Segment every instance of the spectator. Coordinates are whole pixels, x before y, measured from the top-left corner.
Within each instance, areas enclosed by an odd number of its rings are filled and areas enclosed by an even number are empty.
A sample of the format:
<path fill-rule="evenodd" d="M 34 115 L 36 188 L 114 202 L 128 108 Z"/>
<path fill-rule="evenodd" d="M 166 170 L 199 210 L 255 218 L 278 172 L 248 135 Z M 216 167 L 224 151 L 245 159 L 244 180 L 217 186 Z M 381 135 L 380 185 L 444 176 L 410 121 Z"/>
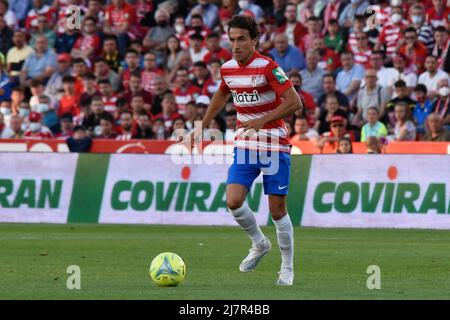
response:
<path fill-rule="evenodd" d="M 450 42 L 448 32 L 446 28 L 442 26 L 439 26 L 435 29 L 434 34 L 435 44 L 431 50 L 431 54 L 438 57 L 438 68 L 442 69 L 447 72 L 450 72 L 450 70 L 444 68 L 445 61 L 449 59 L 450 53 Z"/>
<path fill-rule="evenodd" d="M 276 35 L 274 42 L 275 48 L 270 51 L 270 54 L 273 58 L 287 74 L 294 69 L 299 71 L 305 68 L 305 60 L 302 52 L 297 48 L 293 46 L 288 44 L 288 37 L 283 33 L 281 33 Z"/>
<path fill-rule="evenodd" d="M 120 115 L 120 132 L 121 132 L 116 138 L 116 140 L 129 140 L 132 138 L 133 134 L 133 117 L 131 112 L 129 111 L 123 111 Z"/>
<path fill-rule="evenodd" d="M 96 95 L 91 99 L 89 111 L 82 121 L 82 126 L 88 129 L 92 136 L 101 135 L 100 118 L 103 114 L 105 112 L 102 98 L 100 95 Z"/>
<path fill-rule="evenodd" d="M 158 117 L 153 120 L 153 124 L 152 129 L 154 134 L 156 138 L 156 140 L 165 140 L 168 136 L 167 132 L 165 128 L 164 121 L 163 119 Z"/>
<path fill-rule="evenodd" d="M 392 57 L 394 69 L 398 72 L 395 78 L 392 79 L 395 81 L 402 80 L 406 83 L 408 95 L 410 95 L 417 84 L 417 77 L 416 73 L 407 68 L 407 61 L 408 61 L 407 57 L 400 53 L 401 54 L 396 54 Z M 396 96 L 395 91 L 393 97 L 394 99 Z"/>
<path fill-rule="evenodd" d="M 25 20 L 27 17 L 28 12 L 32 5 L 32 0 L 9 0 L 9 7 L 14 14 L 21 27 L 23 27 Z"/>
<path fill-rule="evenodd" d="M 9 77 L 7 73 L 5 71 L 4 73 L 4 68 L 3 63 L 0 62 L 0 101 L 10 100 L 12 91 L 12 85 Z"/>
<path fill-rule="evenodd" d="M 370 60 L 369 65 L 370 63 L 370 68 L 377 70 L 377 77 L 378 79 L 377 84 L 388 89 L 390 93 L 392 93 L 395 79 L 399 78 L 399 73 L 396 69 L 389 67 L 384 67 L 384 57 L 382 51 L 373 51 Z"/>
<path fill-rule="evenodd" d="M 144 91 L 142 88 L 142 81 L 140 73 L 132 73 L 130 79 L 128 88 L 123 95 L 123 96 L 126 100 L 126 101 L 129 106 L 131 102 L 133 97 L 138 96 L 138 95 L 142 97 L 144 104 L 148 105 L 149 110 L 152 103 L 152 95 L 148 92 Z"/>
<path fill-rule="evenodd" d="M 117 135 L 117 134 L 114 129 L 114 118 L 112 114 L 108 112 L 104 112 L 100 117 L 100 134 L 95 138 L 102 139 L 116 139 Z"/>
<path fill-rule="evenodd" d="M 362 127 L 361 134 L 361 139 L 360 137 L 361 142 L 365 142 L 369 140 L 370 137 L 385 138 L 387 135 L 387 131 L 386 127 L 383 123 L 379 121 L 380 113 L 379 109 L 376 107 L 369 107 L 366 115 L 366 119 L 367 123 Z"/>
<path fill-rule="evenodd" d="M 385 109 L 382 109 L 381 114 L 383 118 L 385 123 L 392 127 L 395 125 L 395 105 L 400 102 L 405 103 L 409 109 L 408 113 L 412 114 L 414 109 L 416 105 L 416 101 L 415 101 L 409 97 L 407 87 L 406 89 L 406 84 L 403 80 L 399 80 L 394 84 L 396 98 L 389 101 L 386 105 Z"/>
<path fill-rule="evenodd" d="M 151 112 L 152 116 L 159 114 L 162 110 L 162 99 L 165 93 L 170 93 L 172 92 L 168 89 L 168 85 L 164 78 L 160 76 L 157 76 L 152 80 L 151 85 L 151 93 L 153 97 L 152 107 L 151 108 Z"/>
<path fill-rule="evenodd" d="M 359 88 L 362 80 L 364 76 L 365 70 L 361 65 L 355 64 L 352 53 L 348 52 L 341 53 L 342 70 L 337 74 L 336 81 L 336 88 L 343 93 L 348 97 L 349 101 L 356 99 Z"/>
<path fill-rule="evenodd" d="M 341 67 L 341 63 L 338 54 L 332 50 L 326 47 L 324 38 L 320 37 L 316 37 L 313 42 L 313 48 L 319 53 L 320 59 L 318 66 L 328 73 L 334 73 L 337 69 Z"/>
<path fill-rule="evenodd" d="M 136 50 L 132 49 L 128 49 L 126 52 L 125 56 L 125 60 L 127 64 L 128 67 L 125 69 L 121 69 L 121 81 L 122 87 L 126 90 L 130 89 L 129 88 L 129 83 L 132 72 L 137 74 L 141 73 L 141 70 L 139 64 L 139 54 Z"/>
<path fill-rule="evenodd" d="M 33 0 L 32 3 L 32 9 L 28 11 L 27 17 L 25 23 L 25 28 L 28 30 L 34 30 L 37 28 L 38 24 L 38 20 L 37 20 L 39 15 L 45 15 L 49 20 L 50 21 L 54 22 L 55 18 L 55 9 L 50 6 L 46 4 L 45 4 L 43 0 Z"/>
<path fill-rule="evenodd" d="M 352 143 L 349 138 L 345 137 L 338 139 L 338 147 L 336 153 L 341 154 L 352 154 L 353 152 Z"/>
<path fill-rule="evenodd" d="M 264 8 L 265 13 L 264 15 L 265 17 L 269 17 L 275 21 L 278 26 L 282 26 L 286 21 L 285 13 L 286 1 L 284 0 L 273 0 L 269 6 Z M 294 5 L 295 12 L 295 16 L 297 13 L 297 7 L 298 6 Z M 260 19 L 259 22 L 261 21 Z"/>
<path fill-rule="evenodd" d="M 366 20 L 364 15 L 356 15 L 354 20 L 353 22 L 353 26 L 348 35 L 347 40 L 348 44 L 347 45 L 347 50 L 353 52 L 357 51 L 357 42 L 356 38 L 358 33 L 364 33 L 366 29 L 365 30 L 366 24 Z"/>
<path fill-rule="evenodd" d="M 450 92 L 449 83 L 445 81 L 441 81 L 438 85 L 438 95 L 437 99 L 433 105 L 433 113 L 435 113 L 439 114 L 443 121 L 444 126 L 450 126 Z"/>
<path fill-rule="evenodd" d="M 339 109 L 339 104 L 336 96 L 332 94 L 328 94 L 325 101 L 325 109 L 321 110 L 318 121 L 314 124 L 314 129 L 321 135 L 330 130 L 330 122 L 334 115 L 338 115 L 345 119 L 347 118 L 347 113 Z"/>
<path fill-rule="evenodd" d="M 44 94 L 44 87 L 40 81 L 36 80 L 32 80 L 30 84 L 31 98 L 29 99 L 29 103 L 32 110 L 35 111 L 37 110 L 37 107 L 39 103 L 39 97 Z M 53 105 L 53 103 L 50 104 Z"/>
<path fill-rule="evenodd" d="M 313 49 L 313 42 L 317 37 L 321 37 L 321 24 L 320 19 L 314 16 L 309 16 L 311 17 L 308 17 L 306 25 L 308 30 L 307 34 L 303 36 L 301 43 L 300 41 L 299 49 L 303 52 L 307 52 L 312 49 Z"/>
<path fill-rule="evenodd" d="M 4 121 L 8 124 L 10 118 L 12 114 L 11 104 L 9 100 L 5 100 L 0 103 L 0 113 L 3 114 Z"/>
<path fill-rule="evenodd" d="M 46 37 L 48 41 L 48 44 L 49 48 L 53 48 L 55 44 L 56 39 L 56 35 L 55 33 L 50 27 L 48 19 L 45 15 L 39 15 L 37 19 L 37 28 L 35 32 L 32 32 L 31 36 L 30 45 L 34 50 L 37 37 L 40 35 L 42 35 Z"/>
<path fill-rule="evenodd" d="M 84 90 L 79 100 L 81 105 L 82 100 L 83 101 L 90 100 L 96 95 L 100 94 L 97 88 L 96 83 L 96 78 L 94 74 L 90 73 L 86 73 L 83 77 L 83 86 Z"/>
<path fill-rule="evenodd" d="M 295 114 L 304 115 L 307 119 L 310 126 L 314 126 L 315 121 L 317 120 L 320 112 L 320 110 L 317 106 L 312 95 L 302 89 L 302 80 L 301 76 L 298 71 L 293 70 L 289 75 L 289 79 L 292 83 L 295 89 L 301 98 L 303 104 L 303 108 L 297 111 Z"/>
<path fill-rule="evenodd" d="M 428 51 L 430 51 L 433 49 L 435 41 L 433 35 L 433 27 L 426 21 L 425 16 L 425 12 L 423 6 L 420 4 L 416 4 L 411 6 L 409 12 L 410 21 L 412 22 L 412 26 L 417 30 L 418 36 L 418 40 L 426 46 Z"/>
<path fill-rule="evenodd" d="M 45 87 L 44 93 L 48 95 L 53 97 L 60 98 L 63 90 L 62 78 L 66 76 L 70 76 L 72 72 L 71 65 L 71 56 L 66 53 L 62 53 L 64 54 L 59 54 L 57 59 L 58 63 L 57 69 L 51 76 Z"/>
<path fill-rule="evenodd" d="M 19 113 L 19 109 L 22 102 L 26 102 L 25 99 L 24 88 L 20 86 L 17 86 L 12 88 L 11 99 L 11 108 L 13 112 L 13 114 L 17 114 Z"/>
<path fill-rule="evenodd" d="M 426 46 L 419 41 L 416 29 L 413 27 L 407 27 L 403 32 L 404 36 L 403 39 L 399 41 L 399 53 L 403 54 L 410 62 L 413 71 L 417 73 L 422 73 L 424 70 L 424 66 L 425 60 L 427 56 L 428 51 Z"/>
<path fill-rule="evenodd" d="M 189 47 L 189 38 L 186 33 L 186 25 L 184 17 L 181 15 L 177 15 L 174 20 L 174 24 L 173 25 L 175 32 L 174 36 L 179 40 L 180 44 L 180 48 L 183 50 L 187 50 Z"/>
<path fill-rule="evenodd" d="M 329 125 L 330 131 L 324 132 L 318 140 L 317 142 L 317 146 L 322 149 L 326 143 L 330 143 L 333 148 L 335 147 L 335 143 L 339 141 L 342 138 L 347 138 L 351 141 L 355 141 L 354 135 L 346 130 L 347 122 L 346 118 L 342 116 L 338 115 L 333 115 L 329 121 Z"/>
<path fill-rule="evenodd" d="M 113 35 L 117 37 L 118 45 L 118 49 L 121 54 L 125 54 L 126 49 L 129 44 L 130 38 L 134 38 L 137 34 L 133 33 L 133 28 L 136 22 L 136 15 L 135 8 L 131 5 L 125 2 L 125 0 L 112 0 L 112 4 L 107 7 L 103 32 L 108 35 Z"/>
<path fill-rule="evenodd" d="M 188 70 L 184 69 L 178 69 L 176 77 L 176 82 L 177 86 L 173 92 L 178 112 L 183 116 L 186 112 L 186 106 L 190 101 L 194 101 L 197 97 L 201 95 L 201 89 L 193 84 L 189 81 L 189 75 Z"/>
<path fill-rule="evenodd" d="M 347 97 L 341 92 L 336 89 L 336 84 L 334 76 L 331 74 L 327 74 L 323 76 L 323 87 L 324 93 L 319 99 L 317 104 L 321 110 L 325 108 L 325 104 L 326 96 L 329 94 L 335 95 L 337 97 L 339 105 L 339 109 L 344 110 L 342 111 L 348 112 L 349 110 L 349 102 Z"/>
<path fill-rule="evenodd" d="M 39 113 L 42 117 L 42 123 L 45 127 L 49 128 L 52 133 L 55 134 L 60 130 L 58 115 L 56 114 L 55 110 L 50 107 L 51 101 L 49 96 L 43 94 L 39 96 L 38 101 L 37 107 L 35 111 Z"/>
<path fill-rule="evenodd" d="M 169 25 L 170 15 L 166 10 L 162 9 L 158 9 L 155 13 L 155 19 L 157 26 L 151 28 L 148 32 L 143 41 L 144 47 L 150 50 L 158 52 L 162 57 L 166 42 L 169 37 L 175 34 L 175 30 Z"/>
<path fill-rule="evenodd" d="M 390 19 L 390 22 L 383 26 L 377 42 L 375 46 L 375 50 L 381 50 L 383 46 L 386 53 L 386 56 L 390 59 L 393 54 L 395 53 L 397 45 L 402 37 L 402 33 L 408 26 L 408 21 L 403 19 L 403 10 L 401 6 L 397 6 L 392 8 Z"/>
<path fill-rule="evenodd" d="M 55 41 L 55 45 L 54 49 L 57 54 L 64 53 L 70 53 L 74 46 L 80 35 L 76 29 L 68 28 L 62 33 L 57 35 Z"/>
<path fill-rule="evenodd" d="M 192 14 L 190 24 L 190 28 L 187 34 L 190 37 L 192 34 L 197 33 L 201 34 L 203 38 L 206 38 L 207 36 L 211 31 L 207 26 L 206 27 L 203 20 L 203 16 L 199 14 Z"/>
<path fill-rule="evenodd" d="M 134 139 L 154 139 L 155 137 L 155 133 L 153 132 L 151 124 L 149 115 L 145 112 L 142 112 L 138 114 L 136 130 L 132 137 Z"/>
<path fill-rule="evenodd" d="M 347 28 L 351 28 L 353 25 L 354 20 L 357 15 L 361 16 L 365 14 L 368 6 L 369 6 L 369 2 L 365 0 L 354 0 L 346 6 L 341 13 L 338 20 L 341 27 Z"/>
<path fill-rule="evenodd" d="M 202 16 L 205 24 L 209 29 L 213 29 L 217 25 L 218 21 L 219 13 L 219 9 L 216 4 L 212 3 L 211 4 L 212 0 L 199 0 L 197 5 L 192 8 L 186 20 L 188 26 L 191 22 L 191 16 L 194 14 L 198 14 Z"/>
<path fill-rule="evenodd" d="M 204 95 L 201 95 L 196 98 L 195 102 L 197 109 L 197 113 L 200 114 L 201 117 L 205 117 L 204 116 L 209 105 L 211 101 L 209 97 Z"/>
<path fill-rule="evenodd" d="M 164 55 L 165 64 L 168 70 L 170 71 L 174 69 L 178 63 L 179 58 L 181 53 L 183 52 L 180 41 L 174 34 L 167 39 L 166 44 Z"/>
<path fill-rule="evenodd" d="M 67 140 L 68 138 L 72 137 L 74 133 L 73 129 L 74 129 L 73 117 L 71 113 L 64 113 L 60 118 L 60 132 L 56 134 L 56 138 L 61 139 Z"/>
<path fill-rule="evenodd" d="M 448 74 L 444 71 L 438 68 L 438 60 L 436 56 L 429 55 L 425 61 L 425 69 L 428 70 L 424 72 L 419 76 L 418 83 L 424 84 L 427 88 L 428 93 L 428 97 L 432 100 L 437 97 L 438 83 L 442 80 L 450 82 L 450 78 Z"/>
<path fill-rule="evenodd" d="M 366 142 L 367 152 L 367 154 L 381 154 L 382 152 L 382 143 L 380 139 L 375 136 L 369 136 Z"/>
<path fill-rule="evenodd" d="M 93 62 L 96 56 L 100 55 L 101 51 L 101 41 L 100 37 L 96 33 L 96 19 L 93 17 L 87 17 L 83 20 L 82 27 L 82 33 L 80 37 L 75 42 L 71 51 L 71 55 L 75 58 L 88 58 Z"/>
<path fill-rule="evenodd" d="M 237 111 L 235 110 L 231 110 L 226 112 L 225 117 L 226 130 L 225 135 L 225 140 L 228 141 L 234 141 L 235 137 L 235 132 L 237 124 Z"/>
<path fill-rule="evenodd" d="M 415 141 L 416 137 L 416 129 L 414 123 L 410 119 L 410 109 L 407 103 L 403 102 L 398 102 L 395 106 L 394 113 L 395 111 L 395 120 L 396 118 L 395 126 L 393 129 L 393 135 L 389 137 L 391 140 L 400 141 Z"/>
<path fill-rule="evenodd" d="M 372 50 L 370 46 L 369 45 L 369 37 L 367 33 L 363 32 L 357 32 L 356 35 L 356 46 L 352 47 L 350 47 L 352 53 L 354 57 L 355 63 L 356 63 L 366 68 L 370 66 L 370 62 L 369 64 L 371 53 L 372 55 Z"/>
<path fill-rule="evenodd" d="M 26 36 L 23 30 L 15 30 L 12 40 L 15 45 L 9 49 L 6 57 L 7 63 L 7 70 L 11 79 L 11 81 L 14 85 L 19 84 L 19 80 L 20 72 L 25 61 L 29 55 L 33 53 L 33 49 L 27 45 L 26 40 Z"/>
<path fill-rule="evenodd" d="M 445 19 L 447 19 L 450 14 L 450 9 L 449 7 L 445 5 L 445 0 L 432 0 L 432 7 L 428 10 L 426 14 L 426 18 L 427 22 L 431 24 L 434 28 L 445 25 Z"/>
<path fill-rule="evenodd" d="M 253 0 L 239 0 L 238 3 L 239 7 L 241 10 L 238 15 L 249 15 L 253 17 L 257 23 L 258 23 L 260 19 L 264 17 L 264 12 L 262 8 L 259 5 L 255 4 Z"/>
<path fill-rule="evenodd" d="M 0 128 L 1 138 L 4 139 L 22 139 L 24 136 L 24 130 L 22 130 L 22 120 L 21 116 L 17 115 L 12 115 L 10 118 L 9 122 L 9 126 L 4 127 L 3 132 Z"/>
<path fill-rule="evenodd" d="M 92 144 L 92 139 L 88 135 L 88 133 L 86 129 L 82 126 L 75 126 L 73 129 L 73 136 L 69 137 L 66 141 L 69 148 L 70 152 L 79 152 L 77 153 L 85 152 L 89 152 L 90 149 Z"/>
<path fill-rule="evenodd" d="M 284 17 L 286 22 L 277 29 L 277 33 L 282 33 L 286 35 L 288 42 L 289 46 L 298 46 L 301 44 L 302 38 L 306 35 L 308 31 L 304 25 L 297 20 L 297 6 L 292 3 L 288 3 L 285 7 L 284 13 Z"/>
<path fill-rule="evenodd" d="M 206 95 L 210 97 L 212 97 L 215 92 L 219 89 L 221 81 L 221 75 L 220 71 L 221 65 L 219 61 L 217 60 L 210 60 L 210 61 L 207 66 L 210 75 L 210 79 L 203 85 L 202 94 L 202 95 Z"/>
<path fill-rule="evenodd" d="M 427 90 L 424 84 L 418 84 L 414 91 L 417 102 L 414 110 L 413 115 L 414 121 L 416 125 L 417 133 L 421 134 L 425 133 L 425 126 L 427 117 L 432 113 L 433 108 L 433 104 L 430 99 L 427 98 Z"/>
<path fill-rule="evenodd" d="M 103 79 L 98 81 L 98 86 L 100 94 L 102 98 L 104 109 L 104 111 L 108 112 L 112 114 L 115 114 L 117 107 L 117 99 L 118 99 L 117 95 L 113 92 L 111 84 L 108 79 Z"/>
<path fill-rule="evenodd" d="M 69 113 L 73 116 L 79 115 L 80 109 L 79 102 L 78 98 L 75 93 L 75 81 L 74 77 L 70 76 L 64 76 L 62 80 L 64 93 L 60 100 L 58 110 L 58 116 L 61 117 L 64 113 Z"/>
<path fill-rule="evenodd" d="M 2 55 L 2 59 L 5 60 L 3 56 L 7 54 L 8 50 L 13 47 L 14 44 L 12 38 L 13 40 L 13 34 L 14 34 L 13 30 L 9 28 L 6 24 L 5 18 L 0 12 L 0 40 L 1 38 L 0 45 L 0 54 Z M 0 7 L 2 2 L 0 0 Z M 0 62 L 4 63 L 4 60 Z"/>
<path fill-rule="evenodd" d="M 340 29 L 338 22 L 336 19 L 331 19 L 330 21 L 325 21 L 325 25 L 328 22 L 328 25 L 326 30 L 325 43 L 328 48 L 339 54 L 340 53 L 344 50 L 344 36 Z M 337 6 L 341 6 L 339 5 L 343 2 L 330 2 L 329 5 L 331 5 L 335 4 Z"/>
<path fill-rule="evenodd" d="M 318 138 L 319 137 L 317 131 L 309 127 L 308 120 L 304 117 L 300 117 L 295 119 L 294 126 L 294 134 L 290 139 L 291 142 L 296 141 L 305 141 L 314 140 Z"/>
<path fill-rule="evenodd" d="M 203 61 L 207 53 L 209 52 L 208 49 L 203 46 L 204 38 L 200 33 L 195 33 L 190 36 L 190 44 L 189 51 L 191 58 L 192 62 L 195 63 L 199 61 Z"/>
<path fill-rule="evenodd" d="M 231 59 L 232 57 L 231 52 L 226 49 L 221 47 L 220 44 L 220 36 L 216 33 L 210 33 L 206 38 L 206 42 L 208 51 L 206 55 L 204 56 L 203 60 L 206 64 L 208 63 L 213 59 L 219 60 L 222 64 Z"/>
<path fill-rule="evenodd" d="M 427 131 L 425 135 L 423 136 L 422 141 L 444 141 L 449 142 L 450 140 L 450 131 L 445 129 L 443 125 L 443 120 L 438 114 L 434 113 L 431 113 L 427 119 Z"/>
<path fill-rule="evenodd" d="M 122 60 L 122 56 L 118 49 L 117 40 L 115 36 L 111 35 L 112 36 L 105 36 L 104 41 L 103 39 L 102 53 L 102 57 L 104 60 L 109 66 L 113 71 L 117 72 L 119 71 L 120 61 Z"/>
<path fill-rule="evenodd" d="M 209 72 L 205 63 L 200 61 L 196 63 L 195 63 L 193 67 L 192 74 L 193 75 L 192 80 L 192 84 L 201 90 L 200 91 L 200 92 L 204 91 L 206 87 L 212 83 L 211 76 L 210 78 Z"/>
<path fill-rule="evenodd" d="M 323 89 L 322 85 L 323 77 L 326 74 L 325 71 L 318 67 L 320 56 L 316 50 L 312 50 L 307 52 L 306 57 L 306 68 L 301 71 L 300 74 L 302 78 L 302 84 L 303 90 L 309 93 L 313 96 L 315 100 L 318 100 L 323 93 Z"/>
<path fill-rule="evenodd" d="M 24 134 L 24 138 L 29 139 L 49 139 L 53 137 L 53 135 L 49 128 L 46 127 L 42 125 L 42 115 L 34 111 L 30 113 L 29 118 L 30 123 L 29 125 L 29 129 L 26 130 Z"/>
<path fill-rule="evenodd" d="M 259 48 L 260 52 L 264 53 L 268 53 L 270 50 L 274 48 L 274 41 L 277 34 L 277 29 L 276 24 L 274 20 L 270 18 L 266 18 L 261 20 L 260 24 L 261 34 L 259 38 Z M 228 43 L 230 41 L 227 39 Z M 228 38 L 228 34 L 227 37 Z"/>
<path fill-rule="evenodd" d="M 155 116 L 155 118 L 161 118 L 164 122 L 164 127 L 166 132 L 168 132 L 171 128 L 173 124 L 173 121 L 181 115 L 177 112 L 177 109 L 174 95 L 171 93 L 167 93 L 163 96 L 162 105 L 162 112 L 158 115 Z"/>
<path fill-rule="evenodd" d="M 22 68 L 20 76 L 21 84 L 29 86 L 32 79 L 38 80 L 45 85 L 50 77 L 56 69 L 57 65 L 57 59 L 56 55 L 53 51 L 48 48 L 48 41 L 46 37 L 42 35 L 39 35 L 36 40 L 36 47 L 34 52 L 28 56 Z"/>
<path fill-rule="evenodd" d="M 107 79 L 110 83 L 113 89 L 113 91 L 118 91 L 120 86 L 120 78 L 118 74 L 110 68 L 110 66 L 107 61 L 103 58 L 100 57 L 95 60 L 95 69 L 94 73 L 97 80 Z"/>

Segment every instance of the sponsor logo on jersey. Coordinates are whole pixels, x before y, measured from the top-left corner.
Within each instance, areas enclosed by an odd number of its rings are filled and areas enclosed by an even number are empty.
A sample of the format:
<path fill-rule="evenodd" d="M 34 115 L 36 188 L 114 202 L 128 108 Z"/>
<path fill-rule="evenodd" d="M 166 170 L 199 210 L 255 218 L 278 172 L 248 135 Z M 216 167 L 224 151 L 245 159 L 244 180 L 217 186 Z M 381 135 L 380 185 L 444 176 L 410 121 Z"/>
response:
<path fill-rule="evenodd" d="M 286 75 L 281 67 L 278 67 L 274 69 L 273 68 L 272 72 L 280 84 L 284 84 L 288 79 Z"/>
<path fill-rule="evenodd" d="M 256 103 L 261 101 L 257 90 L 253 90 L 253 92 L 251 93 L 244 92 L 242 93 L 237 93 L 237 91 L 233 90 L 231 90 L 232 95 L 235 102 L 242 103 Z"/>

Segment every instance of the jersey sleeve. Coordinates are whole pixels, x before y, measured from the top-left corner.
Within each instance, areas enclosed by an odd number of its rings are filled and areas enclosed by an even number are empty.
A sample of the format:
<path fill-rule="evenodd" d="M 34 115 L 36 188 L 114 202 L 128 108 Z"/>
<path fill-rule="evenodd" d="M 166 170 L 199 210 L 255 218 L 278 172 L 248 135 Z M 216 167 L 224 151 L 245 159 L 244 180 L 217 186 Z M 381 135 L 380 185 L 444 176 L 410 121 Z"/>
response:
<path fill-rule="evenodd" d="M 267 65 L 265 75 L 269 85 L 271 86 L 278 96 L 281 96 L 285 91 L 293 86 L 291 82 L 286 75 L 283 70 L 278 64 L 272 61 Z"/>
<path fill-rule="evenodd" d="M 221 81 L 219 89 L 222 93 L 226 95 L 230 93 L 231 92 L 222 75 L 221 77 Z"/>

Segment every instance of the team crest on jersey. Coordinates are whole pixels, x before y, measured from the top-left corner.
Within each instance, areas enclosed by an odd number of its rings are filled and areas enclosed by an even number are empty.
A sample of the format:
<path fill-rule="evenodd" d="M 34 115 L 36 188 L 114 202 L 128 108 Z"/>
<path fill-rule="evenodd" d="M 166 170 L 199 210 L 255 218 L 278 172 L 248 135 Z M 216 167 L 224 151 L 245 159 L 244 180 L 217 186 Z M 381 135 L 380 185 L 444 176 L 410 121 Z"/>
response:
<path fill-rule="evenodd" d="M 255 103 L 260 101 L 260 98 L 257 90 L 253 90 L 253 92 L 251 93 L 244 92 L 242 93 L 237 93 L 237 91 L 233 90 L 231 90 L 232 95 L 234 100 L 235 101 L 239 103 Z"/>
<path fill-rule="evenodd" d="M 273 68 L 272 72 L 280 84 L 284 84 L 288 79 L 286 75 L 282 69 L 281 67 L 278 67 L 274 69 Z"/>

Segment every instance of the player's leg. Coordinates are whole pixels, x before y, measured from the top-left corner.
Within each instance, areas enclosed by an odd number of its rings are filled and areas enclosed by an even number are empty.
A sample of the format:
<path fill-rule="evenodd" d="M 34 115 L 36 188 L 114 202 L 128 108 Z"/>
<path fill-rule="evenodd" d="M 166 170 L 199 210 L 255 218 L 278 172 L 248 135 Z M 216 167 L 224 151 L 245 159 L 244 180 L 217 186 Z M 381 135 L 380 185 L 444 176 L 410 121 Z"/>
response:
<path fill-rule="evenodd" d="M 252 245 L 248 255 L 244 258 L 239 267 L 241 272 L 248 272 L 253 270 L 257 265 L 263 256 L 264 257 L 271 249 L 271 244 L 267 237 L 262 232 L 256 221 L 254 214 L 245 201 L 248 190 L 245 186 L 238 184 L 227 184 L 227 205 L 231 214 L 233 215 L 236 221 L 247 234 L 252 241 Z"/>
<path fill-rule="evenodd" d="M 269 241 L 262 232 L 257 223 L 254 214 L 245 201 L 248 192 L 251 188 L 254 180 L 260 173 L 259 167 L 248 163 L 240 163 L 238 156 L 238 152 L 246 152 L 235 149 L 234 159 L 228 171 L 227 186 L 226 194 L 228 210 L 234 217 L 236 221 L 247 234 L 252 241 L 253 245 L 249 252 L 248 256 L 243 260 L 239 268 L 243 272 L 247 272 L 254 269 L 262 257 L 270 251 L 271 245 Z"/>
<path fill-rule="evenodd" d="M 277 284 L 282 285 L 292 285 L 294 276 L 293 269 L 294 237 L 293 229 L 291 221 L 287 211 L 287 196 L 289 184 L 290 172 L 290 155 L 285 153 L 280 153 L 271 155 L 271 166 L 276 170 L 270 170 L 264 169 L 264 187 L 265 193 L 269 195 L 269 209 L 274 223 L 276 227 L 277 237 L 278 243 L 280 248 L 282 261 Z"/>
<path fill-rule="evenodd" d="M 286 203 L 287 195 L 269 195 L 269 206 L 273 221 L 276 227 L 277 238 L 279 247 L 280 248 L 282 261 L 278 280 L 276 284 L 283 285 L 292 285 L 294 273 L 293 272 L 294 237 L 293 228 L 287 209 Z"/>

